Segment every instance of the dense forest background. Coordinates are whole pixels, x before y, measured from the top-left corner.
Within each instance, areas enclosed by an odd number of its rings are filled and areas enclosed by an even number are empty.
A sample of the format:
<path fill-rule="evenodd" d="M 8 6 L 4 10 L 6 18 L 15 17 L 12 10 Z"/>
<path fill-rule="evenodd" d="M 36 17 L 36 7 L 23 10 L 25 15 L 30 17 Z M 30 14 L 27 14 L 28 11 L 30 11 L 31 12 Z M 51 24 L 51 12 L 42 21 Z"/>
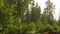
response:
<path fill-rule="evenodd" d="M 37 2 L 36 5 L 34 0 L 0 0 L 0 34 L 29 34 L 30 32 L 30 34 L 34 33 L 35 34 L 46 32 L 60 32 L 60 18 L 59 20 L 55 20 L 53 15 L 55 7 L 55 5 L 53 5 L 53 3 L 49 0 L 47 0 L 45 4 L 46 4 L 46 7 L 44 9 L 43 14 L 41 14 L 41 8 L 38 4 Z"/>

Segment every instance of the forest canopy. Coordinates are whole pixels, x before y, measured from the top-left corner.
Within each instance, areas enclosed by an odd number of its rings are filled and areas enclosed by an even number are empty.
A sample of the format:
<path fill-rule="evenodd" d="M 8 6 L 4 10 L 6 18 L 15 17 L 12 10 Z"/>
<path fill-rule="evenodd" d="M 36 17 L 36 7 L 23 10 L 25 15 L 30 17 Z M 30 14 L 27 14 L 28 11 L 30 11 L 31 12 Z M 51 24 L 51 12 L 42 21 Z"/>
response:
<path fill-rule="evenodd" d="M 49 0 L 47 0 L 45 4 L 46 4 L 46 9 L 45 7 L 42 15 L 41 12 L 41 5 L 40 7 L 38 3 L 36 3 L 36 5 L 34 0 L 0 0 L 0 34 L 25 34 L 34 33 L 34 34 L 46 32 L 60 32 L 60 17 L 59 15 L 59 20 L 55 20 L 53 14 L 55 7 L 51 1 Z"/>

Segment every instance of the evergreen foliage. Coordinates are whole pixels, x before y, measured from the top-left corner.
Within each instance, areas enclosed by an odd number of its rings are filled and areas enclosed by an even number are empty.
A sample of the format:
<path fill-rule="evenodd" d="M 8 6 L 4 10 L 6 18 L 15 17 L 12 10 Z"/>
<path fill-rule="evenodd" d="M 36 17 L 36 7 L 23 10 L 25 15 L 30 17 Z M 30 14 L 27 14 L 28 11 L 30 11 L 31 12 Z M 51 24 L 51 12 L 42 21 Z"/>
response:
<path fill-rule="evenodd" d="M 49 0 L 46 2 L 46 8 L 44 8 L 44 11 L 43 14 L 41 14 L 41 7 L 38 5 L 38 3 L 36 3 L 36 5 L 34 4 L 35 3 L 34 0 L 0 0 L 0 34 L 27 34 L 28 33 L 29 34 L 30 33 L 30 34 L 33 33 L 36 34 L 36 33 L 43 33 L 43 32 L 60 32 L 60 26 L 59 25 L 60 20 L 57 21 L 56 20 L 55 21 L 53 15 L 54 10 L 53 9 L 54 9 L 54 6 L 53 3 L 51 3 L 51 1 Z M 29 7 L 31 7 L 29 8 Z M 30 6 L 29 6 L 30 5 Z M 26 14 L 25 14 L 26 13 Z"/>

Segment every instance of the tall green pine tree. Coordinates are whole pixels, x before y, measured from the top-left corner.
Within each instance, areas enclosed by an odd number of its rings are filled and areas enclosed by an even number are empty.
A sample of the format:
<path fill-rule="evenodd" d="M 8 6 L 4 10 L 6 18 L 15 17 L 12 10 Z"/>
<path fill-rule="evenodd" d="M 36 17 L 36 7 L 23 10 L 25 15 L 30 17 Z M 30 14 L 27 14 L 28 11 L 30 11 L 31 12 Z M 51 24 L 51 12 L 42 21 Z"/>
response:
<path fill-rule="evenodd" d="M 48 0 L 46 3 L 46 8 L 44 8 L 44 10 L 43 14 L 47 21 L 51 24 L 53 24 L 53 17 L 54 7 L 53 2 L 52 4 L 50 0 Z"/>

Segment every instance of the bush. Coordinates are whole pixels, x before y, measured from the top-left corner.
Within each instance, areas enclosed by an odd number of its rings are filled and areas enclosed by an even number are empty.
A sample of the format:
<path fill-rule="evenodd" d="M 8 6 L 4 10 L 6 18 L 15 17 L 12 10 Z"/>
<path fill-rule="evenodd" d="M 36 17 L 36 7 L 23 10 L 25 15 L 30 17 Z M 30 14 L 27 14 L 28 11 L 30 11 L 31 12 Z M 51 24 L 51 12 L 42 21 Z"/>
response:
<path fill-rule="evenodd" d="M 33 23 L 31 23 L 27 25 L 27 31 L 32 31 L 36 30 L 36 25 Z"/>

